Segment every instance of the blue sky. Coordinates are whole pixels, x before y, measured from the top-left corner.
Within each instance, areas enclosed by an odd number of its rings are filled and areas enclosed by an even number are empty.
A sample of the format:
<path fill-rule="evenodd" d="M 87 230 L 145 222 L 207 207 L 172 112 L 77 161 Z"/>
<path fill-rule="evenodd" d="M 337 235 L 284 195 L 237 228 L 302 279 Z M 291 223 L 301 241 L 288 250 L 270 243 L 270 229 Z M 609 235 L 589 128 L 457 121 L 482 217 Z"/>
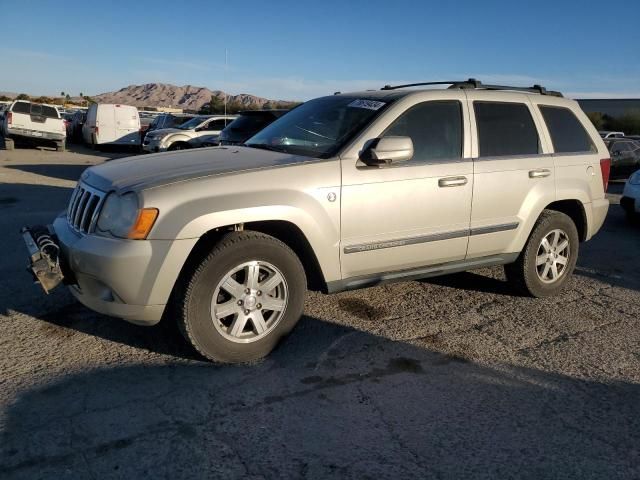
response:
<path fill-rule="evenodd" d="M 79 93 L 96 94 L 134 84 L 154 82 L 204 86 L 234 93 L 250 93 L 271 98 L 302 100 L 333 92 L 378 87 L 388 83 L 475 77 L 485 81 L 527 85 L 536 82 L 575 97 L 640 97 L 640 0 L 597 2 L 567 0 L 526 2 L 482 1 L 345 1 L 197 1 L 181 0 L 81 2 L 70 0 L 58 1 L 0 0 L 1 37 L 0 46 L 0 90 L 36 94 Z M 225 69 L 225 47 L 229 53 L 229 65 Z"/>

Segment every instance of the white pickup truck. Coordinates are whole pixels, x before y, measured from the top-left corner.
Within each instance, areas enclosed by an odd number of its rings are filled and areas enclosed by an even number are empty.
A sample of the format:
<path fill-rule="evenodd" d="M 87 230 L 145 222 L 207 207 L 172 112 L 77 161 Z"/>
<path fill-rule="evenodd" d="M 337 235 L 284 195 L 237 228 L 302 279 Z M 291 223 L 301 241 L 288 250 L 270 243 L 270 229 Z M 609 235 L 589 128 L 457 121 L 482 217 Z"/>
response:
<path fill-rule="evenodd" d="M 10 104 L 2 119 L 0 126 L 0 131 L 5 138 L 24 143 L 54 143 L 58 151 L 65 150 L 66 130 L 64 122 L 55 106 L 30 102 L 22 100 L 16 100 Z M 6 147 L 10 148 L 13 142 L 5 141 Z"/>

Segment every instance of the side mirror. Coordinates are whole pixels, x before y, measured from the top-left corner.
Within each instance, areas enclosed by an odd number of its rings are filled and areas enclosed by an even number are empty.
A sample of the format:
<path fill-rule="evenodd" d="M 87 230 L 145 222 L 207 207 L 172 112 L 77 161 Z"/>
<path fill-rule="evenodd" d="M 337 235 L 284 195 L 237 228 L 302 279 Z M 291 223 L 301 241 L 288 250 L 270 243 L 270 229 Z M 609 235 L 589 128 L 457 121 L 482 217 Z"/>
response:
<path fill-rule="evenodd" d="M 389 136 L 372 140 L 366 144 L 360 155 L 360 160 L 367 165 L 372 166 L 377 166 L 410 160 L 414 154 L 414 150 L 412 138 L 404 136 Z"/>

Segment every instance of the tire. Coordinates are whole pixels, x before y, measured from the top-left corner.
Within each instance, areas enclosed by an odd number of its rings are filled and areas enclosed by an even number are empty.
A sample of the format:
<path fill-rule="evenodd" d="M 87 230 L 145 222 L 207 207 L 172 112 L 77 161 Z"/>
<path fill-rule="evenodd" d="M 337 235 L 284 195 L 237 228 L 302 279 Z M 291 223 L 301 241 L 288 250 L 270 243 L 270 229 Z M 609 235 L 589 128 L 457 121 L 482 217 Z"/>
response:
<path fill-rule="evenodd" d="M 575 267 L 579 250 L 579 238 L 576 226 L 570 217 L 558 211 L 544 210 L 540 216 L 534 227 L 524 248 L 515 262 L 504 266 L 505 273 L 508 281 L 519 293 L 539 298 L 557 295 L 567 283 Z M 557 248 L 553 249 L 553 241 L 555 237 L 555 232 L 561 232 L 557 241 Z M 551 248 L 547 249 L 543 242 L 545 238 Z M 562 248 L 565 240 L 569 242 L 566 248 Z M 559 263 L 566 258 L 565 265 Z M 538 265 L 539 260 L 545 262 Z"/>
<path fill-rule="evenodd" d="M 15 148 L 15 144 L 13 139 L 8 138 L 4 138 L 4 149 L 8 151 L 16 149 Z"/>
<path fill-rule="evenodd" d="M 175 142 L 168 147 L 167 151 L 175 151 L 188 149 L 188 147 L 186 143 L 182 142 Z"/>
<path fill-rule="evenodd" d="M 56 142 L 56 151 L 59 152 L 65 152 L 66 148 L 65 141 L 59 141 L 61 142 Z"/>
<path fill-rule="evenodd" d="M 302 315 L 306 290 L 306 276 L 299 259 L 289 247 L 273 237 L 255 232 L 245 231 L 226 234 L 213 248 L 204 259 L 179 281 L 175 301 L 178 325 L 186 340 L 203 356 L 212 361 L 226 363 L 250 362 L 262 358 L 271 352 L 280 340 L 292 330 Z M 252 271 L 264 276 L 256 283 L 251 283 L 249 279 Z M 227 291 L 226 283 L 230 273 L 235 272 L 230 278 L 237 282 Z M 261 302 L 268 302 L 280 311 L 262 308 Z M 266 284 L 279 281 L 278 273 L 283 281 L 272 288 Z M 259 288 L 263 285 L 270 290 L 263 292 Z M 252 286 L 250 295 L 244 288 Z M 228 310 L 229 316 L 223 317 Z"/>
<path fill-rule="evenodd" d="M 634 210 L 626 209 L 624 209 L 627 222 L 631 224 L 632 225 L 636 225 L 640 224 L 640 213 L 635 212 Z"/>

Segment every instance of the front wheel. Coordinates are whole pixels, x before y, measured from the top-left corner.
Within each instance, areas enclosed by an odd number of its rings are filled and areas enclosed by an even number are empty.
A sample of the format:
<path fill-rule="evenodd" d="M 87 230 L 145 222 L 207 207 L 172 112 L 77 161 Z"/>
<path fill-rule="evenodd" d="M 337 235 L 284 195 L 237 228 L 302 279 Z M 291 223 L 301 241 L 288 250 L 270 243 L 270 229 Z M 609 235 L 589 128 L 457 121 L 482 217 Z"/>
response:
<path fill-rule="evenodd" d="M 170 151 L 175 151 L 184 150 L 189 148 L 188 144 L 183 142 L 175 142 L 169 146 L 167 150 Z"/>
<path fill-rule="evenodd" d="M 576 226 L 570 217 L 558 211 L 545 210 L 537 221 L 523 250 L 515 262 L 504 267 L 507 279 L 518 292 L 540 298 L 558 294 L 566 284 L 575 267 L 577 259 L 579 246 L 579 239 Z"/>
<path fill-rule="evenodd" d="M 178 315 L 178 324 L 184 336 L 198 352 L 210 360 L 228 363 L 248 362 L 264 357 L 274 349 L 280 339 L 290 332 L 302 315 L 306 290 L 306 279 L 304 270 L 298 258 L 290 248 L 275 238 L 260 233 L 247 231 L 230 233 L 224 236 L 179 287 L 177 299 Z"/>

